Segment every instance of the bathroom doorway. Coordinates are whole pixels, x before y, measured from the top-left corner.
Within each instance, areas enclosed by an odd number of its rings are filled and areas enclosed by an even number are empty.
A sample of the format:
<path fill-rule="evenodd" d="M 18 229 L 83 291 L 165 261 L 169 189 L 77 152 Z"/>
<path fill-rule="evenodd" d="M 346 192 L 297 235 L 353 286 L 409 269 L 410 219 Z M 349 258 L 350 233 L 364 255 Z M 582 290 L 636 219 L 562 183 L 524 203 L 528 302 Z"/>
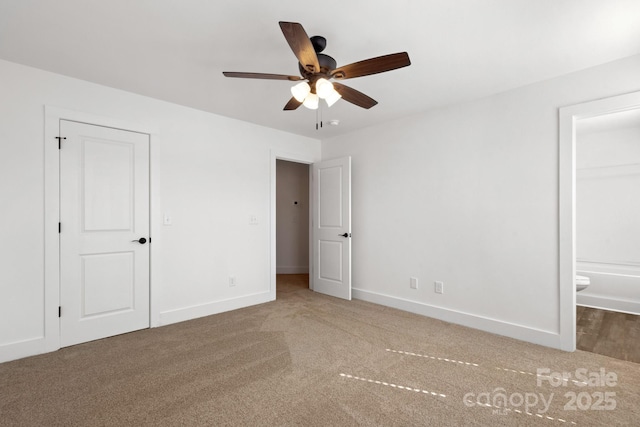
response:
<path fill-rule="evenodd" d="M 632 109 L 576 120 L 576 251 L 577 319 L 576 348 L 624 360 L 640 362 L 640 345 L 635 337 L 640 320 L 640 258 L 640 170 L 640 109 Z"/>
<path fill-rule="evenodd" d="M 637 219 L 640 214 L 640 148 L 640 91 L 563 108 L 560 109 L 560 237 L 559 241 L 561 348 L 571 351 L 576 350 L 577 316 L 576 306 L 621 312 L 632 315 L 640 314 L 640 249 L 636 249 L 640 233 L 640 225 Z M 589 278 L 589 287 L 576 295 L 576 274 Z"/>

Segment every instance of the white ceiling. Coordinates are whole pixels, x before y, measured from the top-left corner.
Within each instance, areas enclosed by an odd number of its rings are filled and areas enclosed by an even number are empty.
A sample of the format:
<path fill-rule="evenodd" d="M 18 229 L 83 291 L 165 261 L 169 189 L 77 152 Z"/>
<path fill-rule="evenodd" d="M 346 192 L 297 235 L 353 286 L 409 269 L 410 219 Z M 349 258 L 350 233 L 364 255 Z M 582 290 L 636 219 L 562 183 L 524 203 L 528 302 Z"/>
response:
<path fill-rule="evenodd" d="M 323 139 L 433 108 L 474 99 L 640 53 L 640 0 L 447 0 L 343 1 L 327 0 L 322 2 L 239 0 L 231 1 L 193 0 L 0 0 L 0 58 L 171 102 L 319 139 Z M 302 108 L 286 112 L 281 110 L 289 99 L 291 82 L 224 78 L 221 71 L 242 71 L 298 75 L 297 62 L 277 24 L 281 21 L 301 22 L 309 35 L 322 35 L 328 40 L 325 53 L 335 58 L 338 66 L 381 55 L 407 50 L 412 62 L 411 67 L 342 82 L 376 99 L 380 104 L 367 111 L 342 100 L 321 112 L 325 125 L 319 132 L 315 130 L 316 112 Z M 339 126 L 325 126 L 332 119 L 340 120 Z"/>

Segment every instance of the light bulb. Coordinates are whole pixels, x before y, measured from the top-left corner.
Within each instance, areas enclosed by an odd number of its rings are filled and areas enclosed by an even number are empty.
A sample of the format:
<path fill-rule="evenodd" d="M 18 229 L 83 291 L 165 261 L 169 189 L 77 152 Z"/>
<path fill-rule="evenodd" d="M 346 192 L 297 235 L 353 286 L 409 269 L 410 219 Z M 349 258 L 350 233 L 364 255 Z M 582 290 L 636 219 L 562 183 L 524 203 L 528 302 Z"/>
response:
<path fill-rule="evenodd" d="M 301 82 L 291 88 L 291 92 L 294 98 L 299 102 L 303 102 L 311 90 L 309 84 L 306 82 Z"/>
<path fill-rule="evenodd" d="M 322 78 L 321 78 L 317 80 L 315 84 L 316 90 L 317 95 L 322 99 L 324 99 L 328 97 L 334 91 L 333 86 L 333 84 L 326 79 Z"/>
<path fill-rule="evenodd" d="M 307 97 L 304 100 L 303 105 L 308 108 L 314 110 L 318 108 L 319 100 L 319 99 L 318 95 L 313 93 L 309 93 Z"/>
<path fill-rule="evenodd" d="M 331 93 L 327 96 L 325 98 L 326 104 L 330 107 L 342 97 L 340 93 L 339 93 L 334 89 L 332 89 Z"/>

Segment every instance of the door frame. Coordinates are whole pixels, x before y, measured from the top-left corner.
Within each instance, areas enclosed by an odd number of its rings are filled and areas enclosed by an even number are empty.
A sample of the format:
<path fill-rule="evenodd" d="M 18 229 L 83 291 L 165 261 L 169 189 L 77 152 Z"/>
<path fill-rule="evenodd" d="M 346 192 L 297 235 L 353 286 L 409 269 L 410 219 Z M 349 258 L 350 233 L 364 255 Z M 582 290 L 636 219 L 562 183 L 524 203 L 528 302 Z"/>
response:
<path fill-rule="evenodd" d="M 270 301 L 276 300 L 276 217 L 277 213 L 276 204 L 276 172 L 277 164 L 276 160 L 282 160 L 297 163 L 311 165 L 318 160 L 314 156 L 306 154 L 294 153 L 272 149 L 270 152 L 270 247 Z M 313 255 L 311 238 L 309 238 L 309 275 L 313 278 Z M 309 233 L 311 233 L 313 206 L 313 202 L 310 191 L 309 196 Z M 309 166 L 309 189 L 311 192 L 312 184 L 311 176 L 313 169 Z M 312 289 L 312 284 L 310 280 L 310 289 Z"/>
<path fill-rule="evenodd" d="M 559 115 L 559 253 L 559 324 L 560 348 L 567 351 L 576 351 L 576 298 L 575 285 L 576 263 L 576 128 L 576 120 L 599 116 L 632 109 L 640 108 L 640 91 L 559 108 Z"/>
<path fill-rule="evenodd" d="M 146 134 L 149 136 L 149 162 L 150 234 L 153 238 L 153 243 L 150 247 L 150 282 L 149 286 L 150 296 L 150 327 L 160 325 L 158 304 L 159 274 L 159 266 L 153 263 L 154 255 L 161 245 L 160 220 L 154 221 L 154 212 L 159 212 L 160 203 L 159 182 L 159 152 L 155 148 L 160 144 L 157 130 L 144 123 L 103 116 L 44 105 L 44 302 L 44 351 L 48 352 L 60 349 L 60 324 L 58 314 L 58 309 L 60 302 L 60 253 L 58 224 L 60 220 L 60 169 L 58 140 L 61 119 Z"/>

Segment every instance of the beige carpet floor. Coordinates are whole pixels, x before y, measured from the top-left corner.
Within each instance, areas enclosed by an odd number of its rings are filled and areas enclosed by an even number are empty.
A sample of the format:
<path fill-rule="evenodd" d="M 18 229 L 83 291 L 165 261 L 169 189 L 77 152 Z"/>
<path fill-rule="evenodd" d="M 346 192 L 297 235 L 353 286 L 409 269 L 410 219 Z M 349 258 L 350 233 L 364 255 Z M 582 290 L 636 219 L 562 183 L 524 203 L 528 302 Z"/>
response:
<path fill-rule="evenodd" d="M 51 353 L 0 364 L 0 426 L 13 426 L 379 426 L 640 426 L 640 365 L 581 351 L 566 353 L 356 300 L 349 302 L 314 293 L 305 287 L 302 276 L 291 276 L 278 285 L 278 298 L 274 302 L 159 328 L 150 329 L 70 347 Z M 581 384 L 575 369 L 584 369 L 588 385 Z M 563 371 L 572 376 L 565 381 L 560 380 Z"/>

